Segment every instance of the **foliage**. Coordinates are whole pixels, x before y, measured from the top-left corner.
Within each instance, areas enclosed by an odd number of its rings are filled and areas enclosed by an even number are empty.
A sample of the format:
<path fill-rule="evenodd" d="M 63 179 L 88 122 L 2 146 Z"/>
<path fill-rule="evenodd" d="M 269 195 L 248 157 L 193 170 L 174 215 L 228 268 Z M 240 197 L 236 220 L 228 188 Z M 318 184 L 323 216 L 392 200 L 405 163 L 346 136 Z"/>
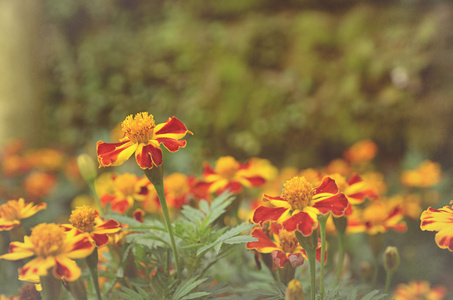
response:
<path fill-rule="evenodd" d="M 393 160 L 402 157 L 407 149 L 413 149 L 437 160 L 437 156 L 451 163 L 451 158 L 441 154 L 448 148 L 448 127 L 453 106 L 446 96 L 451 89 L 445 67 L 437 61 L 446 61 L 449 54 L 437 45 L 450 34 L 440 29 L 449 27 L 437 13 L 437 2 L 430 5 L 404 1 L 380 2 L 328 1 L 323 4 L 313 1 L 287 1 L 283 3 L 257 0 L 222 2 L 189 1 L 179 2 L 157 1 L 80 1 L 67 3 L 56 0 L 46 0 L 48 32 L 44 63 L 48 78 L 44 95 L 48 102 L 46 112 L 49 130 L 57 125 L 61 130 L 47 132 L 47 139 L 57 139 L 70 146 L 80 145 L 99 137 L 99 129 L 110 128 L 127 113 L 142 111 L 158 112 L 162 115 L 178 115 L 200 138 L 191 145 L 199 150 L 193 160 L 194 166 L 206 157 L 229 154 L 239 158 L 255 155 L 267 158 L 285 158 L 284 162 L 274 159 L 277 164 L 314 165 L 339 156 L 339 151 L 359 139 L 370 138 L 378 143 L 383 158 Z"/>

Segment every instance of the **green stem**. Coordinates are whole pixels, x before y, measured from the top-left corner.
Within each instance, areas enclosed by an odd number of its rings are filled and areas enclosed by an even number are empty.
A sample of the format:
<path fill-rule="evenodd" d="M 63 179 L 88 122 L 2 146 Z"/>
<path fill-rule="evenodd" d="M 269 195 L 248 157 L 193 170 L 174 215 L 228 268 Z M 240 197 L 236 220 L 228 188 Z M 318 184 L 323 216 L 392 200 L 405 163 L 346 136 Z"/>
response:
<path fill-rule="evenodd" d="M 159 201 L 163 212 L 165 224 L 170 237 L 171 246 L 178 278 L 180 279 L 182 278 L 181 269 L 179 263 L 179 257 L 177 251 L 175 240 L 172 227 L 168 209 L 165 196 L 163 180 L 163 169 L 162 165 L 151 169 L 145 169 L 145 174 L 151 183 L 153 184 L 158 195 Z"/>
<path fill-rule="evenodd" d="M 340 280 L 341 275 L 344 261 L 345 247 L 345 234 L 343 233 L 339 233 L 338 231 L 338 251 L 339 249 L 338 256 L 338 260 L 336 277 L 335 281 L 336 285 L 338 285 Z"/>
<path fill-rule="evenodd" d="M 88 185 L 91 192 L 95 200 L 97 206 L 99 210 L 99 213 L 102 217 L 103 213 L 103 210 L 101 205 L 100 200 L 95 188 L 94 180 L 89 182 L 88 181 Z"/>
<path fill-rule="evenodd" d="M 316 251 L 318 244 L 318 231 L 316 228 L 311 235 L 306 237 L 299 231 L 295 231 L 296 236 L 299 243 L 306 252 L 309 264 L 311 281 L 310 280 L 311 288 L 311 300 L 316 300 Z"/>
<path fill-rule="evenodd" d="M 310 280 L 311 288 L 311 300 L 315 300 L 316 296 L 316 251 L 306 251 L 307 257 L 309 262 L 310 274 L 311 282 Z"/>
<path fill-rule="evenodd" d="M 50 275 L 40 277 L 40 281 L 42 288 L 43 299 L 52 300 L 59 299 L 60 294 L 61 290 L 61 280 L 57 279 L 53 275 L 49 274 Z"/>
<path fill-rule="evenodd" d="M 97 299 L 100 300 L 102 299 L 99 285 L 98 276 L 98 272 L 97 268 L 98 262 L 98 252 L 97 248 L 95 248 L 92 254 L 85 258 L 90 271 L 93 280 L 93 284 L 95 288 Z"/>
<path fill-rule="evenodd" d="M 394 272 L 388 271 L 387 272 L 386 277 L 385 288 L 384 293 L 388 294 L 389 290 L 392 277 L 393 273 Z"/>
<path fill-rule="evenodd" d="M 320 227 L 321 245 L 321 257 L 320 261 L 321 265 L 320 273 L 320 294 L 321 300 L 325 299 L 324 298 L 325 291 L 324 286 L 324 268 L 325 264 L 326 242 L 326 224 L 330 213 L 325 214 L 327 215 L 318 215 L 318 219 Z"/>

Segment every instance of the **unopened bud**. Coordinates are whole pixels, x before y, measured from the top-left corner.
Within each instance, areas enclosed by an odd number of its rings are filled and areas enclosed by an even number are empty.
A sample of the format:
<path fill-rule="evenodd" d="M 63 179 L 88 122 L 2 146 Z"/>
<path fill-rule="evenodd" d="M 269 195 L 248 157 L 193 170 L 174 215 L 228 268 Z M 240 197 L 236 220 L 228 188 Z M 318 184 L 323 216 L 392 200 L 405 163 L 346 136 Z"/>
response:
<path fill-rule="evenodd" d="M 400 262 L 400 259 L 398 249 L 395 247 L 390 246 L 386 248 L 384 255 L 384 266 L 387 272 L 393 272 L 397 270 L 399 266 Z"/>
<path fill-rule="evenodd" d="M 361 275 L 365 280 L 367 280 L 371 278 L 373 270 L 371 263 L 367 261 L 362 261 L 359 266 Z"/>
<path fill-rule="evenodd" d="M 301 283 L 297 280 L 296 279 L 292 279 L 288 284 L 285 295 L 285 300 L 303 300 L 307 299 L 305 297 Z"/>
<path fill-rule="evenodd" d="M 93 182 L 97 176 L 97 172 L 95 164 L 93 160 L 89 155 L 85 154 L 78 155 L 77 162 L 79 170 L 79 171 L 84 180 L 88 182 Z"/>

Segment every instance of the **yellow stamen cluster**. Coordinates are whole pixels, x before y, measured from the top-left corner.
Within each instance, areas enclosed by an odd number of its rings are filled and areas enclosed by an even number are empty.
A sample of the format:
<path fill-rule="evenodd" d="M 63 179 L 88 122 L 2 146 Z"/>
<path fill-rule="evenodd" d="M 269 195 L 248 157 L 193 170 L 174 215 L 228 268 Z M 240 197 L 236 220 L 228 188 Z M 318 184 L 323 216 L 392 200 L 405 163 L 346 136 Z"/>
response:
<path fill-rule="evenodd" d="M 125 173 L 116 177 L 114 183 L 114 187 L 115 191 L 126 197 L 131 196 L 133 196 L 137 191 L 137 181 L 138 179 L 136 175 L 128 173 Z"/>
<path fill-rule="evenodd" d="M 18 216 L 19 206 L 19 202 L 16 200 L 9 200 L 8 202 L 0 206 L 0 217 L 6 220 L 11 221 L 16 220 Z"/>
<path fill-rule="evenodd" d="M 95 210 L 87 206 L 83 206 L 77 208 L 73 210 L 69 220 L 74 227 L 81 231 L 86 232 L 92 232 L 95 224 L 96 215 L 95 214 Z"/>
<path fill-rule="evenodd" d="M 136 113 L 135 117 L 129 115 L 121 124 L 122 129 L 125 134 L 132 142 L 137 143 L 147 143 L 153 138 L 155 125 L 154 117 L 146 112 Z"/>
<path fill-rule="evenodd" d="M 293 253 L 296 249 L 298 245 L 298 241 L 296 236 L 294 232 L 289 232 L 283 229 L 281 229 L 278 236 L 280 241 L 280 245 L 281 245 L 283 251 L 287 253 Z"/>
<path fill-rule="evenodd" d="M 179 173 L 175 173 L 166 177 L 164 182 L 166 189 L 176 197 L 185 195 L 189 192 L 190 188 L 187 181 L 187 176 L 183 174 Z"/>
<path fill-rule="evenodd" d="M 34 251 L 38 257 L 45 258 L 50 256 L 54 256 L 58 255 L 61 251 L 64 242 L 65 236 L 65 229 L 54 223 L 46 224 L 48 223 L 43 223 L 38 225 L 33 228 L 31 233 L 30 240 L 34 247 Z"/>
<path fill-rule="evenodd" d="M 304 177 L 298 177 L 296 176 L 286 182 L 284 186 L 282 194 L 282 198 L 286 200 L 292 206 L 292 210 L 303 210 L 303 208 L 309 205 L 313 198 L 315 190 L 312 184 L 307 181 Z"/>
<path fill-rule="evenodd" d="M 220 157 L 217 161 L 216 165 L 216 169 L 215 169 L 218 174 L 227 179 L 232 179 L 235 175 L 239 168 L 239 162 L 236 161 L 233 157 L 229 156 L 224 156 L 226 157 Z"/>

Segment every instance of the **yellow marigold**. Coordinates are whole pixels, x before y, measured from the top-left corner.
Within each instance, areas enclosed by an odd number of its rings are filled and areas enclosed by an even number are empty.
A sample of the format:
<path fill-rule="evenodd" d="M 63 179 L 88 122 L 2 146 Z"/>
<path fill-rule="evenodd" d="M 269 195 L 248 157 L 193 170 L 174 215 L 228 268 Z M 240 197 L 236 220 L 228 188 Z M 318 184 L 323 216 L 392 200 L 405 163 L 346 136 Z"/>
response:
<path fill-rule="evenodd" d="M 4 204 L 0 206 L 0 231 L 9 230 L 20 224 L 22 219 L 25 219 L 35 214 L 41 210 L 46 209 L 47 205 L 46 203 L 40 203 L 35 205 L 34 203 L 25 203 L 23 198 L 16 200 L 11 200 Z"/>
<path fill-rule="evenodd" d="M 433 300 L 441 300 L 445 298 L 446 294 L 446 288 L 443 286 L 438 286 L 431 288 L 429 281 L 412 281 L 407 284 L 401 284 L 397 285 L 393 295 L 392 299 L 397 300 L 416 300 L 420 299 Z"/>
<path fill-rule="evenodd" d="M 421 163 L 416 169 L 412 170 L 407 170 L 403 172 L 401 176 L 401 180 L 403 184 L 409 187 L 428 188 L 436 185 L 440 182 L 442 174 L 441 168 L 440 164 L 428 160 Z"/>

